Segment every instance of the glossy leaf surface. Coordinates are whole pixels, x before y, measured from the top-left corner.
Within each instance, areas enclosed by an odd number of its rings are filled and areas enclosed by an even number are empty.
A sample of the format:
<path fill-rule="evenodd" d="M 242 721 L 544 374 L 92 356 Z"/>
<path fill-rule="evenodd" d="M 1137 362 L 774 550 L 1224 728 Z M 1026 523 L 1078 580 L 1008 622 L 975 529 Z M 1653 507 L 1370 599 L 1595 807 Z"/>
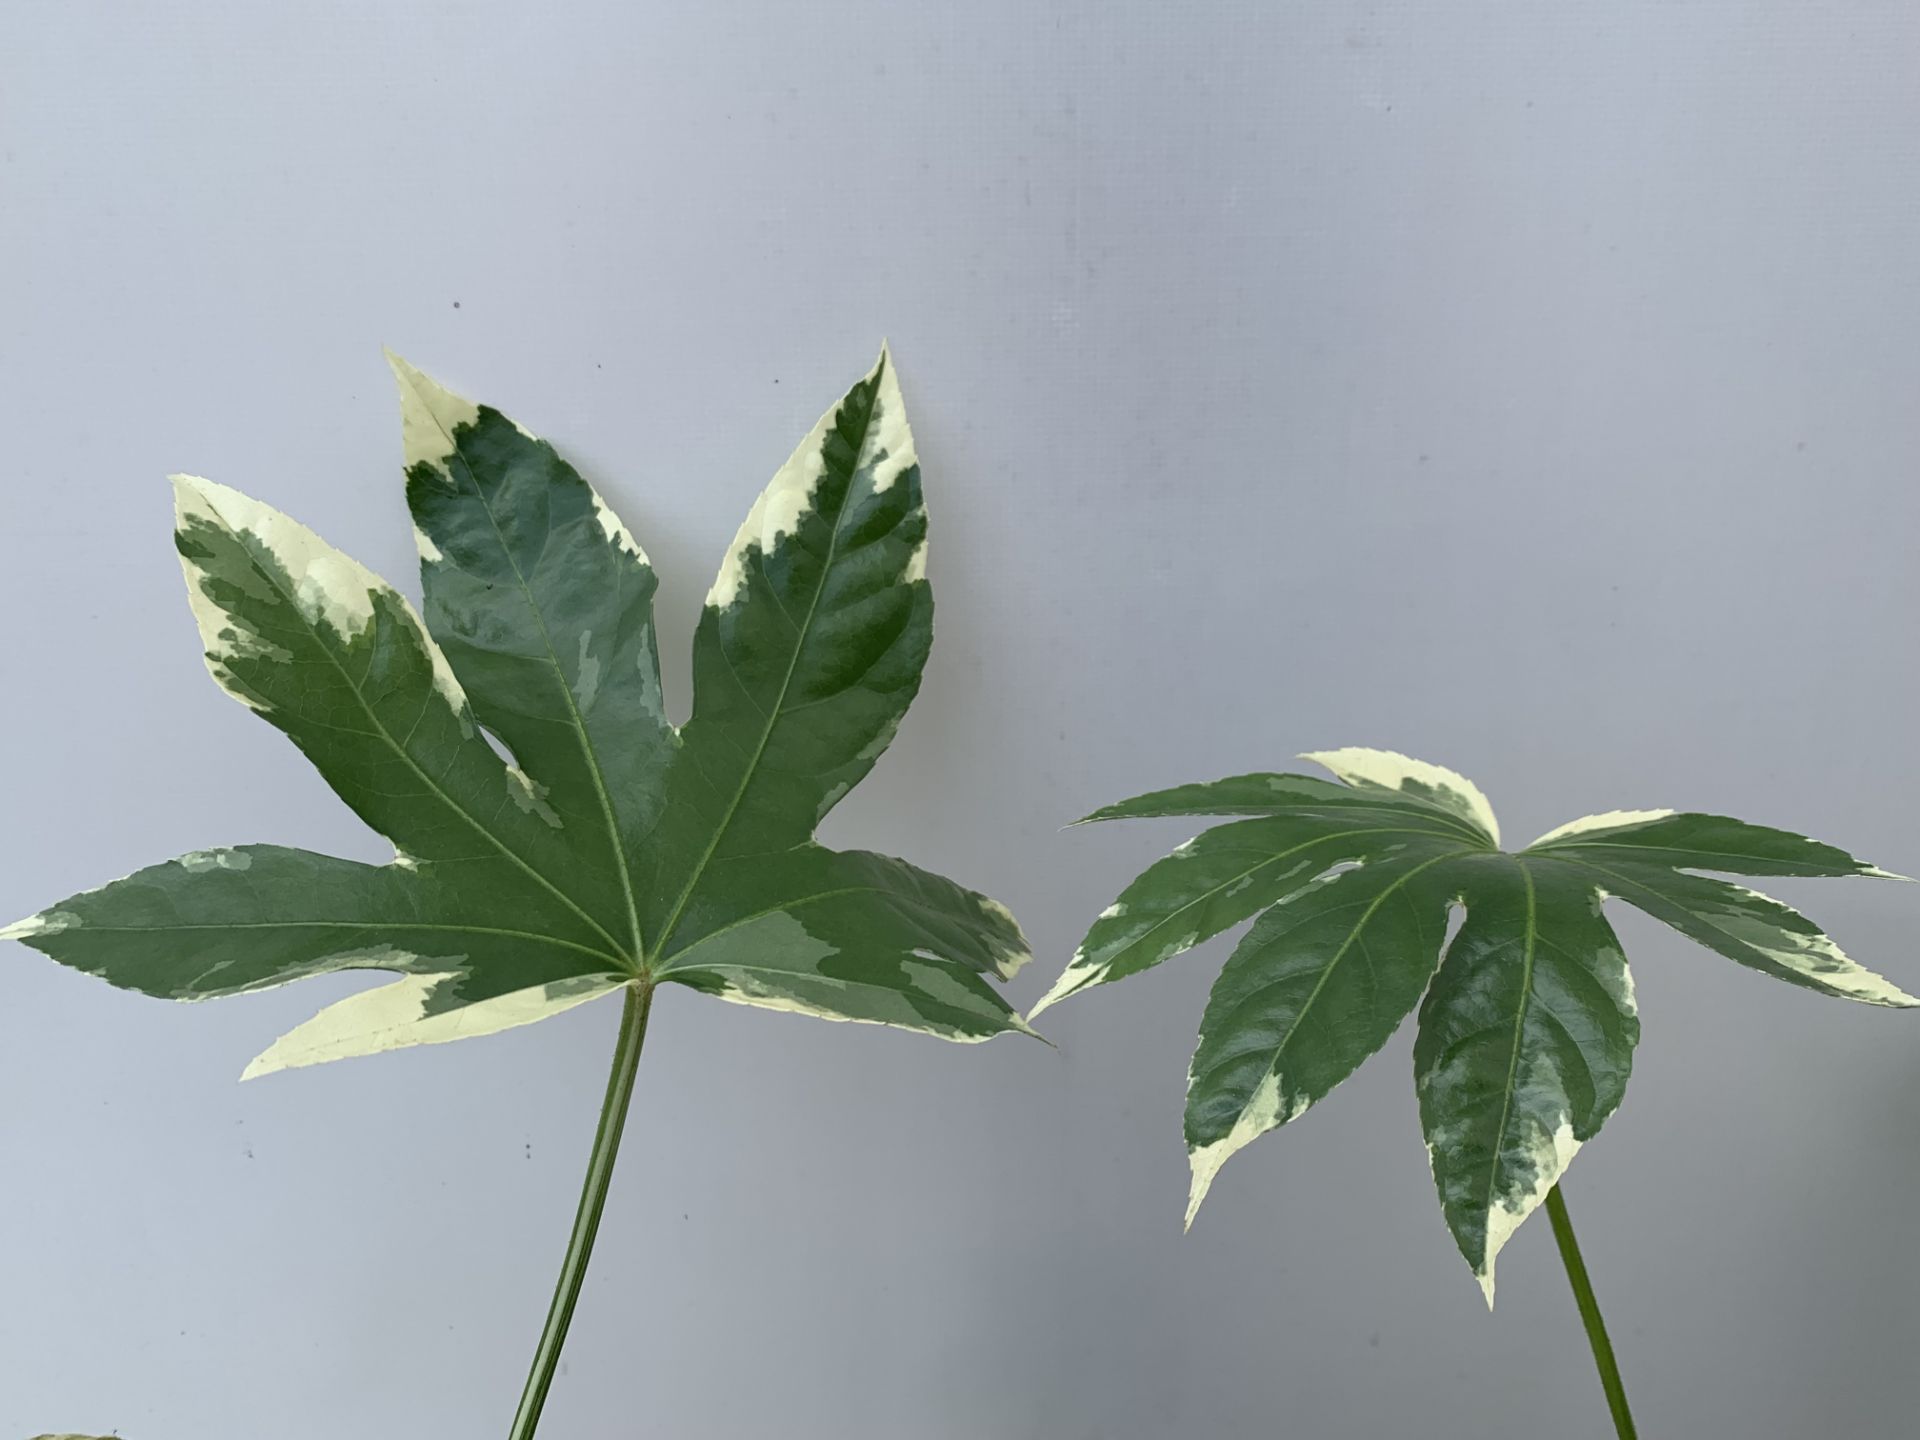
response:
<path fill-rule="evenodd" d="M 282 513 L 212 481 L 177 477 L 177 543 L 208 666 L 223 689 L 289 736 L 349 807 L 395 846 L 395 861 L 379 867 L 267 844 L 195 853 L 61 901 L 5 932 L 71 966 L 126 988 L 182 1001 L 238 993 L 342 969 L 384 969 L 401 977 L 329 1007 L 260 1056 L 247 1073 L 480 1034 L 534 1021 L 637 982 L 677 983 L 729 1001 L 975 1040 L 1026 1027 L 994 988 L 1027 959 L 1027 944 L 1004 906 L 900 860 L 818 846 L 815 826 L 883 752 L 916 693 L 932 635 L 919 469 L 893 368 L 885 355 L 798 447 L 753 506 L 708 596 L 695 638 L 693 717 L 679 731 L 666 720 L 653 622 L 654 570 L 626 527 L 555 449 L 494 410 L 470 404 L 397 359 L 409 500 L 421 556 L 424 620 L 397 591 Z"/>
<path fill-rule="evenodd" d="M 1149 793 L 1096 811 L 1088 820 L 1184 815 L 1234 816 L 1147 868 L 1097 920 L 1036 1014 L 1066 996 L 1144 971 L 1254 916 L 1213 985 L 1190 1069 L 1185 1124 L 1192 1178 L 1189 1224 L 1224 1162 L 1253 1139 L 1299 1116 L 1349 1075 L 1418 1010 L 1414 1081 L 1443 1216 L 1492 1303 L 1497 1253 L 1622 1101 L 1639 1033 L 1631 973 L 1602 907 L 1618 897 L 1738 963 L 1808 989 L 1878 1005 L 1912 1006 L 1920 1002 L 1850 959 L 1808 919 L 1769 897 L 1699 872 L 1797 876 L 1885 875 L 1842 851 L 1795 834 L 1718 816 L 1660 811 L 1616 812 L 1571 822 L 1516 853 L 1499 850 L 1499 826 L 1482 792 L 1462 775 L 1394 753 L 1354 749 L 1313 754 L 1339 781 L 1294 774 L 1248 775 Z"/>

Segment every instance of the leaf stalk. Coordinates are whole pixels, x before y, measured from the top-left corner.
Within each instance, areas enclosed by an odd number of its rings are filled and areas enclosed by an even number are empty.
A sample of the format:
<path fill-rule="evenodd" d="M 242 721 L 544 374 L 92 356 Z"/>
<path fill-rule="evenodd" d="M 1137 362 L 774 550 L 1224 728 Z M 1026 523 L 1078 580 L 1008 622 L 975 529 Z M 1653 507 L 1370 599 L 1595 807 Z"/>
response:
<path fill-rule="evenodd" d="M 532 1440 L 552 1382 L 591 1257 L 632 1095 L 650 1013 L 654 984 L 643 980 L 626 987 L 621 1025 L 580 1200 L 560 1275 L 510 1434 L 510 1440 Z"/>
<path fill-rule="evenodd" d="M 1619 1369 L 1574 1232 L 1560 1187 L 1557 1183 L 1549 1192 L 1545 1202 L 1558 1248 L 1570 1282 L 1606 1396 L 1618 1440 L 1636 1440 L 1637 1434 L 1628 1406 Z"/>

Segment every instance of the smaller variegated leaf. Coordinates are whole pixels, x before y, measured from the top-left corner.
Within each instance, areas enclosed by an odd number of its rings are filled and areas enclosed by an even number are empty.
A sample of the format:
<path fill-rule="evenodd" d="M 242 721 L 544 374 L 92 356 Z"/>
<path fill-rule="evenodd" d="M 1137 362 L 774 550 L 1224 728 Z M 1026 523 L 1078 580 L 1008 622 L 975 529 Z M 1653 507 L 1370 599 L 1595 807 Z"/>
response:
<path fill-rule="evenodd" d="M 1444 1218 L 1492 1303 L 1496 1255 L 1622 1100 L 1639 1031 L 1630 972 L 1601 906 L 1617 896 L 1743 965 L 1827 994 L 1896 1007 L 1920 1002 L 1851 960 L 1805 916 L 1754 892 L 1695 871 L 1782 875 L 1887 875 L 1839 850 L 1801 836 L 1722 817 L 1661 811 L 1613 812 L 1564 825 L 1517 854 L 1500 851 L 1498 822 L 1479 787 L 1454 772 L 1390 752 L 1349 749 L 1314 754 L 1342 783 L 1289 774 L 1249 775 L 1153 792 L 1094 812 L 1088 820 L 1183 815 L 1246 816 L 1203 833 L 1141 874 L 1093 924 L 1074 959 L 1038 1007 L 1149 968 L 1252 916 L 1257 918 L 1225 964 L 1208 1001 L 1188 1081 L 1186 1128 L 1192 1179 L 1188 1224 L 1228 1157 L 1322 1099 L 1419 1008 L 1415 1085 Z M 1444 940 L 1453 911 L 1465 911 L 1452 942 Z"/>
<path fill-rule="evenodd" d="M 627 527 L 552 447 L 496 411 L 460 398 L 397 358 L 409 503 L 421 556 L 426 622 L 394 589 L 282 513 L 212 481 L 178 477 L 178 546 L 209 669 L 228 692 L 289 735 L 343 800 L 396 846 L 395 862 L 377 867 L 269 845 L 194 853 L 57 903 L 4 933 L 119 986 L 179 1000 L 213 998 L 349 968 L 383 969 L 400 977 L 331 1005 L 259 1056 L 247 1074 L 476 1035 L 537 1021 L 626 987 L 675 983 L 733 1001 L 974 1041 L 1028 1028 L 995 988 L 1027 958 L 1026 942 L 1004 906 L 900 860 L 821 848 L 812 833 L 829 808 L 873 767 L 916 693 L 932 634 L 919 468 L 892 364 L 886 355 L 819 423 L 757 501 L 709 596 L 696 637 L 694 717 L 682 733 L 666 721 L 652 617 L 655 574 Z"/>

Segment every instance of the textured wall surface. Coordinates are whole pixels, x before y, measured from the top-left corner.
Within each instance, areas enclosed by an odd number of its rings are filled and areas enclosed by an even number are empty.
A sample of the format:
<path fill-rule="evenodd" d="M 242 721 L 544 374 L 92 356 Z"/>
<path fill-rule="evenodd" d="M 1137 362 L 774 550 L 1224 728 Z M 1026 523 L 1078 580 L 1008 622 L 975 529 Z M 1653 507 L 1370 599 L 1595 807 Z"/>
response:
<path fill-rule="evenodd" d="M 746 505 L 806 426 L 890 336 L 914 412 L 932 513 L 939 634 L 920 706 L 825 837 L 906 854 L 1012 902 L 1042 955 L 1014 988 L 1030 1004 L 1119 885 L 1185 828 L 1058 829 L 1103 799 L 1351 743 L 1402 748 L 1473 774 L 1521 839 L 1577 813 L 1650 804 L 1733 811 L 1827 836 L 1892 869 L 1920 871 L 1913 750 L 1920 440 L 1920 21 L 1907 3 L 1164 3 L 119 5 L 9 5 L 0 53 L 0 380 L 7 795 L 0 907 L 9 916 L 186 848 L 261 840 L 385 858 L 287 743 L 208 683 L 171 550 L 166 471 L 187 468 L 259 494 L 413 589 L 386 344 L 556 439 L 622 511 L 660 566 L 662 649 L 682 706 L 696 607 Z M 977 1048 L 663 995 L 599 1253 L 548 1417 L 554 1439 L 1152 1440 L 1156 1437 L 1602 1436 L 1606 1417 L 1543 1217 L 1509 1246 L 1492 1317 L 1442 1226 L 1419 1140 L 1405 1033 L 1324 1106 L 1235 1161 L 1185 1238 L 1181 1083 L 1218 947 L 1049 1014 L 1057 1051 L 1012 1039 Z M 616 1017 L 606 1004 L 498 1038 L 235 1084 L 246 1059 L 353 979 L 194 1008 L 125 996 L 11 946 L 0 970 L 0 1436 L 112 1428 L 133 1440 L 457 1439 L 504 1432 L 569 1221 Z M 1775 986 L 1626 914 L 1647 1029 L 1629 1098 L 1567 1185 L 1645 1430 L 1654 1435 L 1903 1436 L 1919 1400 L 1920 1021 Z M 1865 882 L 1780 884 L 1865 962 L 1920 983 L 1920 891 Z"/>

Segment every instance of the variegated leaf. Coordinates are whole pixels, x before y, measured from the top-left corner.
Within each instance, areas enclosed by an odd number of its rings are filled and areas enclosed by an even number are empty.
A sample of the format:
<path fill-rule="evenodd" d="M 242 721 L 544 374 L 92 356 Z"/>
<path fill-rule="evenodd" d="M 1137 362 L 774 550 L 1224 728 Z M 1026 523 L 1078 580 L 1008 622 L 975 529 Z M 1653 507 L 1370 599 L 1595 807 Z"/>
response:
<path fill-rule="evenodd" d="M 1772 977 L 1832 996 L 1897 1008 L 1920 1006 L 1920 1000 L 1852 960 L 1819 926 L 1785 904 L 1750 889 L 1712 877 L 1631 862 L 1602 865 L 1584 861 L 1579 866 L 1595 884 L 1706 947 Z"/>
<path fill-rule="evenodd" d="M 1195 814 L 1254 816 L 1210 829 L 1143 873 L 1097 921 L 1042 1005 L 1149 968 L 1257 914 L 1214 984 L 1190 1072 L 1185 1120 L 1192 1177 L 1188 1223 L 1229 1156 L 1325 1097 L 1419 1007 L 1416 1087 L 1444 1217 L 1491 1301 L 1497 1252 L 1621 1101 L 1639 1032 L 1630 977 L 1601 904 L 1615 895 L 1740 963 L 1808 988 L 1884 1006 L 1920 1003 L 1852 961 L 1813 923 L 1772 899 L 1693 871 L 1788 875 L 1886 875 L 1883 871 L 1803 836 L 1720 817 L 1659 811 L 1611 812 L 1561 827 L 1518 854 L 1499 851 L 1499 824 L 1479 787 L 1454 772 L 1391 752 L 1348 749 L 1313 754 L 1345 783 L 1285 774 L 1244 776 L 1153 792 L 1094 812 L 1089 820 Z M 1466 916 L 1442 955 L 1450 911 Z"/>
<path fill-rule="evenodd" d="M 1030 958 L 1025 940 L 1009 912 L 997 903 L 898 859 L 865 852 L 834 852 L 809 843 L 779 855 L 734 857 L 711 861 L 660 961 L 659 975 L 738 1003 L 838 1019 L 899 1025 L 962 1041 L 986 1039 L 1008 1028 L 1027 1028 L 990 984 L 1009 978 Z"/>
<path fill-rule="evenodd" d="M 656 842 L 643 858 L 651 907 L 648 930 L 668 938 L 708 878 L 711 860 L 782 850 L 808 842 L 817 823 L 864 776 L 889 742 L 917 691 L 931 638 L 932 595 L 925 577 L 926 518 L 915 451 L 893 369 L 885 360 L 798 447 L 752 507 L 710 588 L 694 641 L 694 706 L 682 753 L 668 775 L 668 802 Z"/>
<path fill-rule="evenodd" d="M 463 401 L 397 357 L 389 356 L 401 393 L 408 496 L 418 542 L 428 623 L 473 702 L 477 716 L 542 783 L 542 798 L 568 827 L 578 861 L 601 877 L 599 904 L 626 919 L 616 931 L 637 954 L 642 948 L 631 861 L 658 819 L 665 772 L 678 738 L 665 715 L 651 607 L 657 581 L 644 553 L 610 508 L 550 446 L 493 410 Z"/>
<path fill-rule="evenodd" d="M 1384 794 L 1413 798 L 1442 809 L 1466 823 L 1477 836 L 1497 848 L 1501 838 L 1498 823 L 1488 799 L 1472 781 L 1456 772 L 1394 752 L 1351 747 L 1331 751 L 1306 753 L 1301 758 L 1318 762 L 1362 795 Z"/>
<path fill-rule="evenodd" d="M 394 971 L 400 978 L 332 1005 L 259 1056 L 247 1073 L 493 1032 L 543 1018 L 630 985 L 676 984 L 745 1003 L 975 1040 L 1026 1027 L 994 988 L 1027 957 L 1026 943 L 1004 906 L 887 857 L 822 849 L 811 836 L 824 813 L 873 766 L 916 693 L 932 630 L 919 469 L 893 369 L 886 355 L 817 426 L 756 503 L 710 594 L 695 642 L 695 716 L 681 734 L 665 718 L 651 608 L 657 581 L 640 547 L 596 492 L 541 439 L 393 359 L 401 393 L 407 488 L 422 560 L 426 624 L 396 591 L 285 515 L 219 484 L 180 477 L 178 544 L 209 667 L 226 690 L 288 734 L 349 806 L 396 845 L 395 863 L 375 867 L 268 845 L 191 854 L 58 903 L 5 932 L 108 982 L 173 999 L 210 998 L 352 967 Z"/>
<path fill-rule="evenodd" d="M 1417 1004 L 1439 959 L 1447 921 L 1446 866 L 1458 851 L 1451 842 L 1385 840 L 1359 864 L 1323 876 L 1266 911 L 1235 948 L 1210 995 L 1189 1073 L 1185 1126 L 1192 1174 L 1186 1221 L 1190 1224 L 1223 1163 L 1258 1136 L 1300 1116 L 1382 1047 Z"/>
<path fill-rule="evenodd" d="M 1586 817 L 1551 830 L 1528 847 L 1529 853 L 1590 861 L 1601 866 L 1619 861 L 1664 867 L 1761 876 L 1836 877 L 1867 874 L 1899 879 L 1834 847 L 1794 833 L 1715 815 L 1657 810 L 1613 812 Z"/>
<path fill-rule="evenodd" d="M 473 1000 L 582 973 L 619 974 L 623 967 L 586 926 L 557 904 L 544 913 L 508 883 L 512 869 L 489 861 L 373 866 L 284 847 L 259 845 L 191 853 L 65 900 L 6 932 L 72 966 L 124 988 L 174 1000 L 198 1000 L 268 988 L 313 975 L 353 968 L 373 968 L 417 974 L 463 972 L 462 993 Z"/>
<path fill-rule="evenodd" d="M 1625 957 L 1601 910 L 1601 894 L 1579 874 L 1551 863 L 1505 856 L 1461 864 L 1456 871 L 1467 914 L 1421 1006 L 1415 1052 L 1416 1088 L 1436 1185 L 1450 1228 L 1492 1305 L 1497 1255 L 1515 1229 L 1542 1203 L 1581 1145 L 1595 1134 L 1623 1097 L 1640 1029 Z"/>
<path fill-rule="evenodd" d="M 1116 819 L 1185 816 L 1280 816 L 1352 813 L 1356 811 L 1389 812 L 1442 820 L 1469 838 L 1483 839 L 1483 831 L 1454 807 L 1417 794 L 1381 786 L 1359 787 L 1292 773 L 1256 773 L 1151 792 L 1094 811 L 1075 825 Z"/>
<path fill-rule="evenodd" d="M 1335 864 L 1359 861 L 1399 842 L 1458 839 L 1438 817 L 1354 806 L 1299 812 L 1221 825 L 1194 838 L 1144 872 L 1096 920 L 1067 968 L 1030 1014 L 1035 1015 L 1072 993 L 1146 970 L 1296 894 Z"/>

